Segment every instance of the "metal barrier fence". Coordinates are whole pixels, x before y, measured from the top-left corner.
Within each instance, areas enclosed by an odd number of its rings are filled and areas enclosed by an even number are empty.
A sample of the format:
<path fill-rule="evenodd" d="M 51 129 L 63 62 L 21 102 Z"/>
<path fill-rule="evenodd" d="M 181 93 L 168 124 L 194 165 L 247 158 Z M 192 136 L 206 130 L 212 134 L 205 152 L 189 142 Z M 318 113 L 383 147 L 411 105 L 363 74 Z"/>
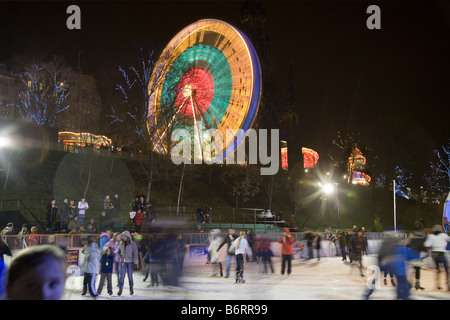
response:
<path fill-rule="evenodd" d="M 212 207 L 211 219 L 210 222 L 219 223 L 256 223 L 262 220 L 258 216 L 266 209 L 260 208 L 245 208 L 223 207 Z M 21 199 L 6 199 L 0 200 L 0 212 L 5 211 L 26 211 L 31 210 L 40 220 L 45 221 L 47 207 L 53 199 L 37 199 L 27 198 L 27 202 Z M 164 215 L 197 221 L 197 209 L 206 209 L 206 201 L 204 206 L 191 206 L 171 204 L 156 204 L 151 211 Z M 104 210 L 104 204 L 103 200 L 97 201 L 87 198 L 89 209 L 86 214 L 96 217 Z M 120 215 L 128 215 L 128 212 L 132 210 L 131 204 L 134 199 L 120 199 L 121 203 Z M 57 207 L 61 207 L 63 199 L 57 199 Z M 74 201 L 75 206 L 77 206 L 79 199 L 68 199 Z"/>
<path fill-rule="evenodd" d="M 100 239 L 101 234 L 35 234 L 29 235 L 1 235 L 2 238 L 12 250 L 19 250 L 30 246 L 42 244 L 55 244 L 61 247 L 69 248 L 84 247 L 83 237 L 90 236 L 97 237 L 97 243 Z M 183 241 L 188 245 L 197 244 L 209 244 L 209 233 L 181 233 Z M 168 234 L 163 233 L 145 233 L 140 235 L 140 239 L 147 239 L 151 236 L 156 237 L 163 237 Z M 382 233 L 367 233 L 366 236 L 368 240 L 380 240 L 384 237 Z M 306 232 L 291 233 L 297 242 L 302 241 L 306 241 Z M 271 233 L 264 233 L 275 243 L 283 234 L 279 232 L 275 232 Z M 320 233 L 323 241 L 325 241 L 325 233 Z M 400 234 L 401 238 L 406 238 L 407 234 Z M 254 234 L 255 239 L 256 241 L 259 234 Z M 225 237 L 227 233 L 222 233 L 221 236 Z"/>
<path fill-rule="evenodd" d="M 278 227 L 284 227 L 287 222 L 274 218 L 268 219 L 258 217 L 265 209 L 253 208 L 213 207 L 212 212 L 206 224 L 213 224 L 220 228 L 226 228 L 230 224 L 253 224 L 255 227 L 260 224 L 267 224 L 263 229 L 272 229 Z M 20 199 L 0 200 L 0 215 L 3 212 L 18 211 L 30 224 L 38 227 L 40 232 L 45 232 L 47 207 L 51 203 L 51 199 L 39 199 L 27 199 L 26 202 Z M 203 224 L 205 221 L 200 221 L 197 213 L 198 209 L 205 209 L 205 208 L 189 206 L 179 206 L 172 204 L 157 204 L 151 210 L 158 218 L 182 220 L 189 221 L 193 223 Z M 115 219 L 114 224 L 118 230 L 134 225 L 130 222 L 129 213 L 131 210 L 131 200 L 124 201 L 122 198 L 121 203 L 121 208 L 118 219 Z M 101 212 L 104 211 L 104 202 L 88 200 L 89 208 L 86 213 L 85 222 L 92 218 L 98 224 Z M 61 207 L 62 201 L 57 201 L 57 207 Z M 56 224 L 58 231 L 59 221 L 59 215 Z M 78 200 L 73 203 L 77 206 Z"/>

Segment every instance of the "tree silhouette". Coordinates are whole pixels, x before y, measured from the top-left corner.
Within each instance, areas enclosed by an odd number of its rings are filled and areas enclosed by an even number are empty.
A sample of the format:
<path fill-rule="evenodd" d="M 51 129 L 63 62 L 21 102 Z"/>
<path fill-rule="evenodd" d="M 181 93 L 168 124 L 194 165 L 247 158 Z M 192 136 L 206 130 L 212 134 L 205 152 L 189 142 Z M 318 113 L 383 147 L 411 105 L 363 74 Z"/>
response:
<path fill-rule="evenodd" d="M 17 75 L 22 85 L 22 90 L 19 91 L 17 108 L 21 117 L 26 120 L 40 125 L 55 126 L 56 116 L 70 107 L 66 100 L 70 93 L 69 86 L 71 70 L 64 64 L 62 58 L 54 57 L 51 61 L 45 62 L 34 61 L 24 65 L 22 69 Z"/>

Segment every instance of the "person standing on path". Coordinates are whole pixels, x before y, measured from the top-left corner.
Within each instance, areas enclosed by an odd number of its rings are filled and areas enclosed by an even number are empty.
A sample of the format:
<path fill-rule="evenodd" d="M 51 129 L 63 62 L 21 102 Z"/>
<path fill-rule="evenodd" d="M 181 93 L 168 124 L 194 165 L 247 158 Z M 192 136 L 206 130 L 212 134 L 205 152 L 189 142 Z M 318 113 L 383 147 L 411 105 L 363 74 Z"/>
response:
<path fill-rule="evenodd" d="M 50 233 L 54 233 L 55 231 L 56 225 L 56 221 L 58 214 L 58 209 L 56 205 L 56 200 L 52 200 L 50 205 L 47 208 L 47 214 L 46 218 L 47 224 L 47 232 Z"/>
<path fill-rule="evenodd" d="M 85 197 L 82 197 L 78 204 L 78 215 L 80 224 L 84 227 L 84 221 L 86 213 L 86 209 L 87 211 L 89 208 L 89 206 L 87 202 L 86 201 Z"/>
<path fill-rule="evenodd" d="M 69 201 L 66 197 L 63 201 L 63 202 L 59 211 L 60 224 L 59 229 L 61 231 L 66 230 L 67 225 L 69 221 L 68 222 L 69 212 Z"/>

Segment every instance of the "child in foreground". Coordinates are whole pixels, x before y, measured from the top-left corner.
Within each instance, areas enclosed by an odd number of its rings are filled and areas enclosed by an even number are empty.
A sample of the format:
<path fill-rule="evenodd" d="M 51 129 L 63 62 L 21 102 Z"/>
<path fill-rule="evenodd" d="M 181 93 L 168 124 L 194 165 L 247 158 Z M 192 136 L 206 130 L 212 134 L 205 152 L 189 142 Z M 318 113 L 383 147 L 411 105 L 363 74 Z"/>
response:
<path fill-rule="evenodd" d="M 65 254 L 64 250 L 57 246 L 46 244 L 27 248 L 12 258 L 11 264 L 8 271 L 6 291 L 7 299 L 12 300 L 60 300 L 64 292 L 66 277 L 66 269 Z"/>

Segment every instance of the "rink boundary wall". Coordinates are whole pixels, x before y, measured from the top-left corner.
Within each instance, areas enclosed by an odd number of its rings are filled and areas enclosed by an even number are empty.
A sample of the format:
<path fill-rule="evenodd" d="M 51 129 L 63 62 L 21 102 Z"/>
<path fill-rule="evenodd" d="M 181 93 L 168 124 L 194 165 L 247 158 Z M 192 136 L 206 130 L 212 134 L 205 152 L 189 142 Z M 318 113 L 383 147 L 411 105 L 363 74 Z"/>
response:
<path fill-rule="evenodd" d="M 84 257 L 82 250 L 83 246 L 81 240 L 82 236 L 94 236 L 100 239 L 100 234 L 81 235 L 79 234 L 45 234 L 40 236 L 40 244 L 54 243 L 59 246 L 66 248 L 70 257 L 68 261 L 69 264 L 77 264 L 82 270 L 82 265 Z M 207 260 L 207 249 L 209 245 L 208 238 L 209 234 L 205 233 L 190 233 L 183 234 L 184 240 L 189 239 L 189 241 L 185 241 L 186 245 L 186 251 L 184 261 L 184 266 L 193 266 L 204 265 Z M 293 250 L 293 259 L 306 259 L 308 253 L 306 240 L 303 233 L 292 233 L 296 240 Z M 320 257 L 328 257 L 336 255 L 336 249 L 335 244 L 328 240 L 321 240 Z M 267 233 L 271 240 L 271 249 L 274 257 L 281 257 L 281 244 L 276 241 L 283 233 Z M 376 235 L 372 237 L 373 239 L 368 239 L 368 254 L 373 254 L 377 253 L 382 241 L 381 236 Z M 227 248 L 225 244 L 219 252 L 219 260 L 224 262 Z M 3 240 L 7 240 L 7 238 L 17 238 L 15 239 L 27 238 L 27 236 L 23 237 L 18 235 L 2 235 Z M 23 249 L 16 248 L 12 250 L 13 256 Z M 313 243 L 313 249 L 314 257 L 317 257 L 317 251 Z M 164 236 L 164 234 L 158 233 L 153 236 Z M 225 233 L 220 236 L 224 237 Z"/>

